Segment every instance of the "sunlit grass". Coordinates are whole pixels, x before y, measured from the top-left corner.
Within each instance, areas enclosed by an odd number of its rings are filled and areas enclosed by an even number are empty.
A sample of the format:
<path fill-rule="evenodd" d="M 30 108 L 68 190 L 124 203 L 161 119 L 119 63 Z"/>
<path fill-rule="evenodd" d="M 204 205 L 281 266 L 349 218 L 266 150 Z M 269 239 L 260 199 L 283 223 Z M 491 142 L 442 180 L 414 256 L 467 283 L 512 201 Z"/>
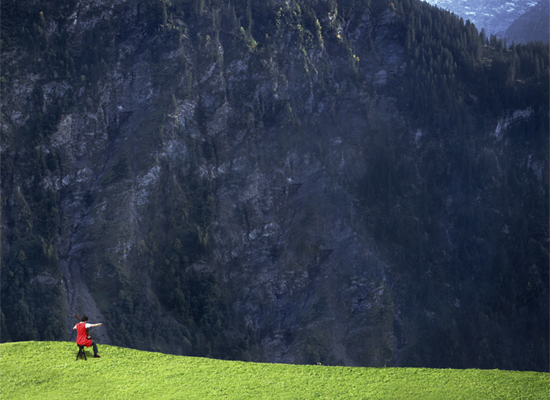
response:
<path fill-rule="evenodd" d="M 91 351 L 87 351 L 88 359 L 75 361 L 78 348 L 73 342 L 20 342 L 0 344 L 0 397 L 4 399 L 106 399 L 219 399 L 471 399 L 549 399 L 549 373 L 491 370 L 465 370 L 398 368 L 362 368 L 250 363 L 168 355 L 103 345 L 99 346 L 102 359 L 93 359 Z"/>

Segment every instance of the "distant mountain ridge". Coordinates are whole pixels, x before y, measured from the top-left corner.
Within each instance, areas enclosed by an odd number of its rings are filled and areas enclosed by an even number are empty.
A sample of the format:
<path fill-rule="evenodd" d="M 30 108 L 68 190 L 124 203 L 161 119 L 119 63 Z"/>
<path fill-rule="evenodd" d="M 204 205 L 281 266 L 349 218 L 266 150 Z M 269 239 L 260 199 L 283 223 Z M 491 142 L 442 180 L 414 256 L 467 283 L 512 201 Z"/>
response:
<path fill-rule="evenodd" d="M 508 28 L 519 17 L 535 6 L 538 2 L 531 0 L 512 0 L 508 1 L 502 0 L 482 0 L 478 1 L 466 0 L 427 0 L 427 3 L 434 5 L 440 8 L 448 10 L 462 17 L 465 21 L 469 19 L 476 27 L 480 32 L 483 27 L 488 35 L 493 34 L 499 37 L 504 37 Z"/>
<path fill-rule="evenodd" d="M 540 0 L 538 4 L 530 9 L 514 21 L 506 31 L 505 37 L 509 43 L 513 42 L 518 43 L 526 43 L 532 41 L 540 41 L 549 43 L 550 29 L 549 4 L 547 0 Z"/>

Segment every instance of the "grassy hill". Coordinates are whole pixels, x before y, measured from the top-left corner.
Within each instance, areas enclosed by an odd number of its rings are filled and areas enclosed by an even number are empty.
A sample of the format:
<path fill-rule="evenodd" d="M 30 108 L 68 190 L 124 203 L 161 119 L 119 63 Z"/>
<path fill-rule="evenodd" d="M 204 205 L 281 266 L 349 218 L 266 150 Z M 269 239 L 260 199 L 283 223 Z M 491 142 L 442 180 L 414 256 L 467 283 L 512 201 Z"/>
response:
<path fill-rule="evenodd" d="M 93 398 L 124 399 L 128 398 L 185 399 L 251 398 L 258 399 L 448 399 L 549 399 L 549 373 L 494 370 L 446 370 L 414 368 L 362 368 L 250 363 L 168 355 L 104 345 L 100 346 L 101 359 L 91 358 L 93 352 L 87 351 L 88 359 L 75 361 L 77 346 L 69 342 L 18 342 L 0 344 L 0 398 L 5 399 L 42 399 Z"/>

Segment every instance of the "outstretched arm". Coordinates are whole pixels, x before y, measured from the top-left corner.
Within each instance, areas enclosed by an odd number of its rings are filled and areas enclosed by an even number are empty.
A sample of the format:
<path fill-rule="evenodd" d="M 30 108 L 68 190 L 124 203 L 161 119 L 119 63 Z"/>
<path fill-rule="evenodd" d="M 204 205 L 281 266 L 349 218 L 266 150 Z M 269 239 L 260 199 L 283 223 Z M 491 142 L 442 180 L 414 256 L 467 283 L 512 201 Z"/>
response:
<path fill-rule="evenodd" d="M 98 323 L 96 324 L 90 324 L 89 327 L 95 327 L 103 325 L 101 324 L 103 323 Z"/>

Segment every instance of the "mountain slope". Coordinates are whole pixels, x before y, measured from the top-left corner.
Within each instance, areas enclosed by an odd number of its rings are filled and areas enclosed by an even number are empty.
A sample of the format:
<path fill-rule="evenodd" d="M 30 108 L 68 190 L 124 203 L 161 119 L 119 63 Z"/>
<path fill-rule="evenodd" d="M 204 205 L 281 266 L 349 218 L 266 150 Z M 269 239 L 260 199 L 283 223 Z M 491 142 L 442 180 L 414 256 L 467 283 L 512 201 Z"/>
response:
<path fill-rule="evenodd" d="M 485 46 L 474 27 L 443 11 L 415 1 L 294 1 L 147 1 L 100 0 L 93 3 L 67 0 L 60 2 L 2 4 L 3 72 L 2 85 L 2 341 L 65 340 L 72 331 L 75 311 L 105 325 L 94 334 L 101 342 L 172 353 L 247 360 L 373 366 L 377 365 L 548 369 L 548 290 L 548 47 L 533 45 L 503 49 L 501 41 Z"/>
<path fill-rule="evenodd" d="M 531 8 L 515 20 L 508 28 L 505 35 L 508 42 L 525 43 L 532 41 L 540 41 L 548 43 L 550 36 L 550 19 L 549 14 L 550 12 L 548 2 L 540 0 L 538 4 Z"/>
<path fill-rule="evenodd" d="M 64 342 L 21 342 L 0 345 L 0 359 L 2 396 L 11 399 L 30 399 L 37 398 L 60 399 L 69 397 L 81 388 L 81 382 L 73 377 L 83 374 L 96 383 L 93 397 L 123 398 L 140 397 L 201 399 L 222 397 L 232 399 L 252 398 L 257 399 L 317 398 L 321 395 L 328 397 L 343 397 L 349 399 L 358 399 L 368 395 L 384 399 L 400 398 L 405 399 L 418 397 L 444 399 L 481 398 L 513 398 L 519 394 L 532 399 L 544 398 L 547 392 L 548 373 L 484 370 L 455 370 L 371 368 L 361 368 L 249 363 L 191 357 L 181 357 L 109 346 L 100 346 L 102 359 L 75 360 L 75 344 Z M 449 390 L 450 385 L 459 389 Z"/>
<path fill-rule="evenodd" d="M 535 6 L 538 2 L 530 0 L 515 0 L 511 1 L 495 0 L 472 1 L 466 0 L 457 1 L 451 0 L 429 0 L 428 3 L 450 11 L 460 16 L 465 20 L 469 20 L 475 25 L 478 30 L 484 29 L 487 35 L 494 35 L 501 38 L 504 38 L 506 31 L 512 24 L 516 20 Z"/>

